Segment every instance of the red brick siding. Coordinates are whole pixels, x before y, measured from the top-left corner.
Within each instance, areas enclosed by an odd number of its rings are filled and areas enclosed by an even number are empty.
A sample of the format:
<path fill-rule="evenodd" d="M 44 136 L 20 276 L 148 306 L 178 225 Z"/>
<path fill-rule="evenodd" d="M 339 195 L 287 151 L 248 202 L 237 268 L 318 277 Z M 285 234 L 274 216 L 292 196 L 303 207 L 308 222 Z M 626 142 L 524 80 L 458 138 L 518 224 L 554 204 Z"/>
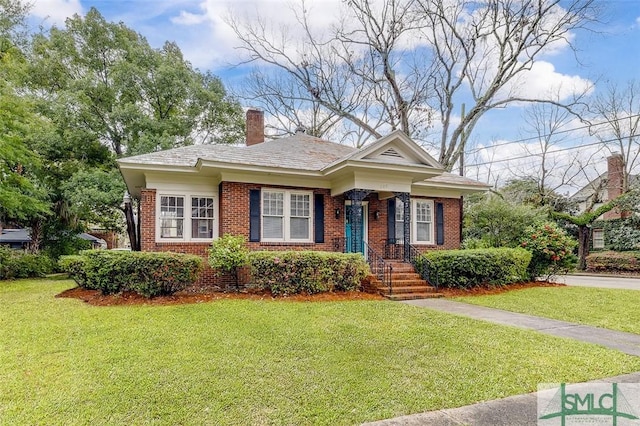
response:
<path fill-rule="evenodd" d="M 300 189 L 300 188 L 229 182 L 224 182 L 220 185 L 219 202 L 219 235 L 230 234 L 243 236 L 249 239 L 249 190 L 267 188 Z M 314 189 L 313 194 L 324 194 L 324 243 L 307 243 L 303 244 L 250 242 L 248 247 L 252 250 L 307 250 L 334 251 L 334 238 L 344 238 L 345 201 L 343 196 L 331 197 L 329 189 Z M 156 191 L 152 189 L 142 190 L 141 203 L 141 246 L 143 251 L 168 251 L 193 254 L 206 257 L 209 244 L 203 243 L 165 242 L 159 243 L 155 242 L 156 220 Z M 377 193 L 367 196 L 368 206 L 368 240 L 373 249 L 382 254 L 387 234 L 387 200 L 379 200 Z M 443 203 L 444 211 L 445 235 L 444 245 L 421 245 L 417 246 L 421 251 L 460 248 L 460 199 L 434 198 L 434 203 Z M 230 277 L 216 277 L 214 271 L 208 265 L 197 284 L 202 287 L 217 286 L 223 287 L 233 282 Z M 248 275 L 245 270 L 242 281 L 246 282 Z M 340 215 L 336 218 L 336 209 L 340 209 Z M 375 219 L 375 211 L 379 212 L 379 219 Z"/>

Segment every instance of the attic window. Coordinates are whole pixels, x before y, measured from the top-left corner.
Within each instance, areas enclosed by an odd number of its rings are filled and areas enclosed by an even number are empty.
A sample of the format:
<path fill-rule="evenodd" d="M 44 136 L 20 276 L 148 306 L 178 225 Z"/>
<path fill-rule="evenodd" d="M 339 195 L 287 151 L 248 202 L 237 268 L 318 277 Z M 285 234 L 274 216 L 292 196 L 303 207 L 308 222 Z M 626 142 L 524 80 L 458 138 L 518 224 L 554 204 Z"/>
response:
<path fill-rule="evenodd" d="M 390 148 L 380 154 L 380 156 L 392 157 L 399 158 L 405 158 L 400 154 L 395 150 L 396 149 Z"/>

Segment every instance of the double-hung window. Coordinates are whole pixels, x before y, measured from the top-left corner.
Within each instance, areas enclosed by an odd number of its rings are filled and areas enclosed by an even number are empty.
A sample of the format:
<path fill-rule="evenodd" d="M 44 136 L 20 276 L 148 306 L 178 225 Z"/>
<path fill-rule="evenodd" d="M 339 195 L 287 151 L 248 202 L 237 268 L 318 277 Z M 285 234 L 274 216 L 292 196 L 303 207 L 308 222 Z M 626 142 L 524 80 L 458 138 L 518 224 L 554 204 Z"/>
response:
<path fill-rule="evenodd" d="M 213 239 L 214 223 L 214 197 L 191 197 L 191 239 Z"/>
<path fill-rule="evenodd" d="M 262 241 L 278 241 L 307 242 L 311 242 L 311 225 L 312 221 L 311 210 L 311 193 L 294 191 L 262 189 Z"/>
<path fill-rule="evenodd" d="M 410 224 L 411 234 L 411 243 L 416 244 L 434 244 L 434 205 L 433 200 L 411 199 L 411 220 Z M 404 242 L 404 204 L 400 199 L 396 199 L 395 224 L 395 237 L 396 243 L 400 244 Z"/>
<path fill-rule="evenodd" d="M 434 244 L 433 231 L 433 202 L 428 200 L 413 200 L 414 223 L 413 226 L 413 239 L 416 244 Z"/>
<path fill-rule="evenodd" d="M 160 234 L 161 238 L 175 238 L 179 239 L 183 238 L 184 224 L 184 197 L 180 196 L 161 196 L 160 205 Z"/>
<path fill-rule="evenodd" d="M 158 219 L 156 228 L 157 242 L 166 241 L 180 241 L 184 242 L 197 241 L 210 241 L 217 237 L 216 210 L 216 196 L 208 194 L 204 195 L 185 193 L 181 194 L 159 194 L 157 204 Z"/>

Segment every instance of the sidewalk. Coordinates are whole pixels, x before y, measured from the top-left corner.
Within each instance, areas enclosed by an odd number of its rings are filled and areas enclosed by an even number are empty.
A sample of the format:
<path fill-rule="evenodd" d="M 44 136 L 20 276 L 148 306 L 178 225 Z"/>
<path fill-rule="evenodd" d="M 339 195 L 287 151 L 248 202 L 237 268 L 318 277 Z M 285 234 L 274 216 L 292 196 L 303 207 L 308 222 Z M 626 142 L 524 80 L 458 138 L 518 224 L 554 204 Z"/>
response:
<path fill-rule="evenodd" d="M 518 395 L 502 399 L 479 403 L 467 406 L 398 417 L 391 419 L 373 422 L 364 424 L 368 426 L 457 426 L 461 425 L 484 426 L 534 426 L 538 424 L 537 413 L 537 392 L 528 394 Z M 595 380 L 591 382 L 623 383 L 640 383 L 640 372 L 629 374 Z"/>
<path fill-rule="evenodd" d="M 443 299 L 423 299 L 401 302 L 411 305 L 511 326 L 533 330 L 543 333 L 601 345 L 640 357 L 640 335 L 609 330 L 567 322 L 516 313 Z M 456 408 L 433 411 L 369 423 L 368 426 L 416 426 L 420 425 L 439 426 L 466 425 L 493 426 L 524 426 L 537 424 L 537 399 L 539 395 L 535 392 Z M 625 383 L 640 383 L 640 372 L 596 380 L 592 382 Z"/>

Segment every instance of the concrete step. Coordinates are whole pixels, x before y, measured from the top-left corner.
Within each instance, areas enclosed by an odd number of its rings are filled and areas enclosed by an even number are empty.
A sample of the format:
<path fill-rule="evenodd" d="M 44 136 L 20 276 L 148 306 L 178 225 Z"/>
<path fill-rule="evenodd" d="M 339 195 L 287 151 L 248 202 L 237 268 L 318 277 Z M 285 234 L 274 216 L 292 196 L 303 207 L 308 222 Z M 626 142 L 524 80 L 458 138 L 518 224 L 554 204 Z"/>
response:
<path fill-rule="evenodd" d="M 400 272 L 396 273 L 396 271 L 393 271 L 392 276 L 393 281 L 398 280 L 420 280 L 422 279 L 420 275 L 420 274 L 413 272 Z"/>
<path fill-rule="evenodd" d="M 417 279 L 401 280 L 397 280 L 393 279 L 391 284 L 395 287 L 396 286 L 402 287 L 409 286 L 427 286 L 430 284 L 429 283 L 419 278 Z"/>
<path fill-rule="evenodd" d="M 383 297 L 387 298 L 387 299 L 396 301 L 409 300 L 423 299 L 432 298 L 440 298 L 444 296 L 440 293 L 434 293 L 394 293 L 391 295 L 383 294 Z"/>
<path fill-rule="evenodd" d="M 391 292 L 392 294 L 419 293 L 431 293 L 436 292 L 435 288 L 427 285 L 417 286 L 399 286 L 393 285 Z M 382 286 L 377 289 L 386 295 L 389 291 L 388 287 Z"/>

